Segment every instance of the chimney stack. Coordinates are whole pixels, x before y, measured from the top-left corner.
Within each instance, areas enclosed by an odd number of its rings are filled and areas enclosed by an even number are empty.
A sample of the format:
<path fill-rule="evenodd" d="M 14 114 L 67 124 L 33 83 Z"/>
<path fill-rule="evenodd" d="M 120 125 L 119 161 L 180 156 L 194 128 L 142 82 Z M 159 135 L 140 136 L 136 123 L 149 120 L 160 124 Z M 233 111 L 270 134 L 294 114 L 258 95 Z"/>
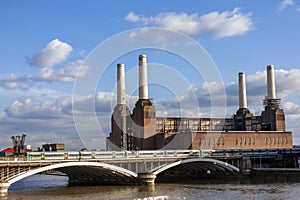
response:
<path fill-rule="evenodd" d="M 126 103 L 126 99 L 125 82 L 125 75 L 124 64 L 117 64 L 117 102 L 118 106 L 120 104 L 125 105 Z"/>
<path fill-rule="evenodd" d="M 148 99 L 148 88 L 147 71 L 147 59 L 146 55 L 139 55 L 139 99 Z"/>
<path fill-rule="evenodd" d="M 246 89 L 245 78 L 245 74 L 242 72 L 241 71 L 238 75 L 239 92 L 239 108 L 247 108 L 247 104 Z"/>
<path fill-rule="evenodd" d="M 266 98 L 271 99 L 276 99 L 275 84 L 274 70 L 274 66 L 272 65 L 268 65 L 267 68 L 267 89 L 268 97 Z"/>

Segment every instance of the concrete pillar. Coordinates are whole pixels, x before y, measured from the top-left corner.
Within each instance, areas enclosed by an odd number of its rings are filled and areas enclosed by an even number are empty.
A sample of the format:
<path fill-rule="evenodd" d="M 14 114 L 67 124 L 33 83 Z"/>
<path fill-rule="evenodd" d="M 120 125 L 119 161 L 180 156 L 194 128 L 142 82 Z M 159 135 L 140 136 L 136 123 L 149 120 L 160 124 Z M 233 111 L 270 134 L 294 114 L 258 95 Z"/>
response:
<path fill-rule="evenodd" d="M 126 103 L 126 99 L 125 82 L 125 75 L 124 64 L 118 64 L 117 67 L 117 103 L 118 105 L 121 104 L 125 105 Z"/>
<path fill-rule="evenodd" d="M 246 91 L 245 74 L 242 72 L 241 71 L 238 75 L 238 79 L 239 91 L 239 108 L 247 108 L 247 100 Z"/>
<path fill-rule="evenodd" d="M 268 99 L 276 99 L 275 84 L 274 70 L 274 66 L 272 65 L 268 65 L 267 68 L 267 87 Z"/>
<path fill-rule="evenodd" d="M 0 183 L 0 196 L 7 196 L 8 194 L 8 189 L 10 185 L 10 183 L 6 182 L 2 182 L 4 183 Z"/>
<path fill-rule="evenodd" d="M 154 185 L 155 183 L 156 175 L 152 173 L 139 173 L 137 179 L 138 177 L 139 184 L 142 185 Z"/>
<path fill-rule="evenodd" d="M 147 59 L 146 55 L 139 55 L 139 99 L 148 99 L 148 88 L 147 71 Z"/>

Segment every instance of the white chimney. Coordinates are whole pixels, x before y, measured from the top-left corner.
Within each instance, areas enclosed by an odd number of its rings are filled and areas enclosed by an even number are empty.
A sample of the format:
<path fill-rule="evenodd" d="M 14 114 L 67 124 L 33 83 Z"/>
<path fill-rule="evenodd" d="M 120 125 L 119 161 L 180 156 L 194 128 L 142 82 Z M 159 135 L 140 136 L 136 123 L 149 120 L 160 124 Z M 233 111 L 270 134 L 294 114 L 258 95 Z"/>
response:
<path fill-rule="evenodd" d="M 139 99 L 148 99 L 148 89 L 147 72 L 147 60 L 146 55 L 139 55 Z"/>
<path fill-rule="evenodd" d="M 245 74 L 242 72 L 241 71 L 238 75 L 239 92 L 239 108 L 247 108 L 247 102 L 246 89 L 245 78 Z"/>
<path fill-rule="evenodd" d="M 125 75 L 124 64 L 117 64 L 117 104 L 126 104 L 126 99 L 125 82 Z"/>
<path fill-rule="evenodd" d="M 274 66 L 272 65 L 268 65 L 267 68 L 267 87 L 268 99 L 276 99 L 275 84 L 274 70 Z"/>

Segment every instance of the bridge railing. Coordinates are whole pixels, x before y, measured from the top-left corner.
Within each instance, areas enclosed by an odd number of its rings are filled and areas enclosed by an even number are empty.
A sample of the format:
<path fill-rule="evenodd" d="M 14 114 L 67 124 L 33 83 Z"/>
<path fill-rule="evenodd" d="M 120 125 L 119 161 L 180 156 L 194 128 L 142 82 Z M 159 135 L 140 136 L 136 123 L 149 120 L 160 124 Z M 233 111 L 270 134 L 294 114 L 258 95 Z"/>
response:
<path fill-rule="evenodd" d="M 154 151 L 82 151 L 60 152 L 30 152 L 26 153 L 26 161 L 45 160 L 88 160 L 109 159 L 119 159 L 142 158 L 182 158 L 194 156 L 195 157 L 203 157 L 212 155 L 212 150 L 156 150 Z"/>
<path fill-rule="evenodd" d="M 26 161 L 27 159 L 27 157 L 23 155 L 18 155 L 20 156 L 4 156 L 0 157 L 0 161 Z"/>

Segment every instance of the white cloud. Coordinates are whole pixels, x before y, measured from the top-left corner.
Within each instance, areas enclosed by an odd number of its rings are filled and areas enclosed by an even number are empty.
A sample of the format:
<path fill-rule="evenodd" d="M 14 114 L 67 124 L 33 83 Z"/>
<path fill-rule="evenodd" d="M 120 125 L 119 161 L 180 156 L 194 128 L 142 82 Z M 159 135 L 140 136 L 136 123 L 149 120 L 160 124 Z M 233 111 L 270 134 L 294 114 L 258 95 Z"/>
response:
<path fill-rule="evenodd" d="M 141 18 L 134 13 L 132 12 L 131 12 L 124 18 L 128 21 L 133 22 L 137 22 L 145 20 L 148 20 L 145 18 L 146 19 Z"/>
<path fill-rule="evenodd" d="M 55 40 L 50 41 L 44 49 L 40 52 L 34 55 L 30 60 L 30 64 L 34 66 L 47 67 L 51 67 L 58 63 L 59 63 L 65 60 L 72 51 L 73 49 L 70 45 L 57 39 L 53 39 Z"/>
<path fill-rule="evenodd" d="M 77 78 L 82 78 L 88 75 L 89 70 L 89 66 L 85 65 L 82 60 L 77 60 L 68 64 L 64 67 L 57 70 L 55 70 L 52 68 L 46 68 L 46 67 L 41 69 L 34 75 L 30 77 L 31 76 L 19 76 L 15 74 L 11 74 L 7 76 L 0 78 L 0 87 L 7 89 L 16 89 L 27 90 L 33 86 L 34 86 L 34 83 L 41 82 L 51 82 L 55 81 L 64 82 L 69 82 L 73 81 Z"/>
<path fill-rule="evenodd" d="M 283 101 L 281 105 L 284 110 L 285 113 L 286 125 L 288 131 L 292 131 L 293 133 L 294 144 L 300 144 L 300 130 L 299 126 L 300 118 L 300 105 L 289 101 Z"/>
<path fill-rule="evenodd" d="M 6 89 L 14 89 L 18 88 L 22 90 L 27 90 L 30 86 L 30 78 L 25 76 L 19 76 L 15 74 L 11 74 L 0 78 L 0 87 L 2 87 Z"/>
<path fill-rule="evenodd" d="M 289 101 L 284 101 L 282 104 L 282 106 L 285 112 L 285 114 L 296 115 L 300 116 L 300 105 L 294 103 Z"/>
<path fill-rule="evenodd" d="M 108 92 L 98 92 L 94 95 L 85 96 L 73 98 L 73 109 L 75 110 L 72 110 L 78 114 L 82 114 L 85 113 L 89 111 L 87 108 L 87 104 L 93 104 L 94 102 L 95 110 L 96 112 L 109 113 L 109 114 L 112 113 L 113 110 L 115 105 L 116 105 L 116 96 L 114 93 Z M 70 111 L 72 108 L 70 107 L 69 107 Z"/>
<path fill-rule="evenodd" d="M 277 69 L 279 70 L 275 70 L 276 92 L 278 98 L 284 98 L 295 93 L 300 91 L 300 78 L 299 80 L 300 73 L 300 69 L 291 69 L 287 70 L 281 69 Z M 266 95 L 266 83 L 267 81 L 266 76 L 266 71 L 261 71 L 251 75 L 247 76 L 247 93 L 252 96 L 261 95 Z"/>
<path fill-rule="evenodd" d="M 13 89 L 18 87 L 19 85 L 20 78 L 16 75 L 15 74 L 11 74 L 5 77 L 1 78 L 1 86 L 7 89 Z"/>
<path fill-rule="evenodd" d="M 242 13 L 240 8 L 236 8 L 231 11 L 218 12 L 216 11 L 201 15 L 197 13 L 192 14 L 171 12 L 167 13 L 162 13 L 156 16 L 149 17 L 145 17 L 137 15 L 131 11 L 125 18 L 125 20 L 135 23 L 140 23 L 143 25 L 151 25 L 171 29 L 193 36 L 198 36 L 211 35 L 216 39 L 220 38 L 233 36 L 237 35 L 241 35 L 253 29 L 254 27 L 251 17 L 251 13 Z"/>
<path fill-rule="evenodd" d="M 31 119 L 47 119 L 63 118 L 61 111 L 63 105 L 59 105 L 54 102 L 46 101 L 42 103 L 38 104 L 33 103 L 31 99 L 27 98 L 22 101 L 15 101 L 6 109 L 6 113 L 8 117 L 18 118 Z"/>
<path fill-rule="evenodd" d="M 82 78 L 86 76 L 88 72 L 89 68 L 87 65 L 82 65 L 82 61 L 81 60 L 77 60 L 77 61 L 69 63 L 65 67 L 55 71 L 54 69 L 50 68 L 43 68 L 39 71 L 33 76 L 33 80 L 38 81 L 56 81 L 67 82 L 74 81 L 76 77 L 81 78 Z"/>
<path fill-rule="evenodd" d="M 26 133 L 26 144 L 34 145 L 35 149 L 45 143 L 54 142 L 62 142 L 66 144 L 67 149 L 75 150 L 83 147 L 76 132 L 73 119 L 72 114 L 64 112 L 64 108 L 71 104 L 71 98 L 66 96 L 62 96 L 53 101 L 46 100 L 39 103 L 34 102 L 31 98 L 26 98 L 22 100 L 14 101 L 5 111 L 1 116 L 0 121 L 0 131 L 2 133 L 0 140 L 0 147 L 7 147 L 11 145 L 6 143 L 12 135 L 16 135 L 22 133 Z"/>
<path fill-rule="evenodd" d="M 294 4 L 293 0 L 284 0 L 279 4 L 278 8 L 279 10 L 283 10 L 284 9 L 288 6 L 294 6 Z"/>
<path fill-rule="evenodd" d="M 7 142 L 7 138 L 9 139 L 11 135 L 25 132 L 31 139 L 29 144 L 40 145 L 43 143 L 54 142 L 62 142 L 66 144 L 69 149 L 79 148 L 78 146 L 82 145 L 78 137 L 75 127 L 72 108 L 72 98 L 69 96 L 63 96 L 51 101 L 47 100 L 36 103 L 32 98 L 26 98 L 22 100 L 15 100 L 0 116 L 0 132 L 5 133 L 1 135 L 0 142 L 0 147 Z M 99 123 L 104 131 L 105 134 L 108 134 L 110 130 L 110 119 L 113 107 L 115 103 L 116 96 L 112 93 L 106 92 L 98 92 L 96 95 L 86 96 L 75 102 L 77 110 L 73 111 L 78 115 L 89 121 L 94 121 L 90 119 L 95 118 L 95 113 L 90 113 L 86 111 L 87 104 L 95 103 L 95 107 L 97 113 L 97 117 L 99 117 Z M 89 124 L 86 128 L 89 130 L 98 130 L 98 124 Z M 41 138 L 38 140 L 38 135 Z"/>

